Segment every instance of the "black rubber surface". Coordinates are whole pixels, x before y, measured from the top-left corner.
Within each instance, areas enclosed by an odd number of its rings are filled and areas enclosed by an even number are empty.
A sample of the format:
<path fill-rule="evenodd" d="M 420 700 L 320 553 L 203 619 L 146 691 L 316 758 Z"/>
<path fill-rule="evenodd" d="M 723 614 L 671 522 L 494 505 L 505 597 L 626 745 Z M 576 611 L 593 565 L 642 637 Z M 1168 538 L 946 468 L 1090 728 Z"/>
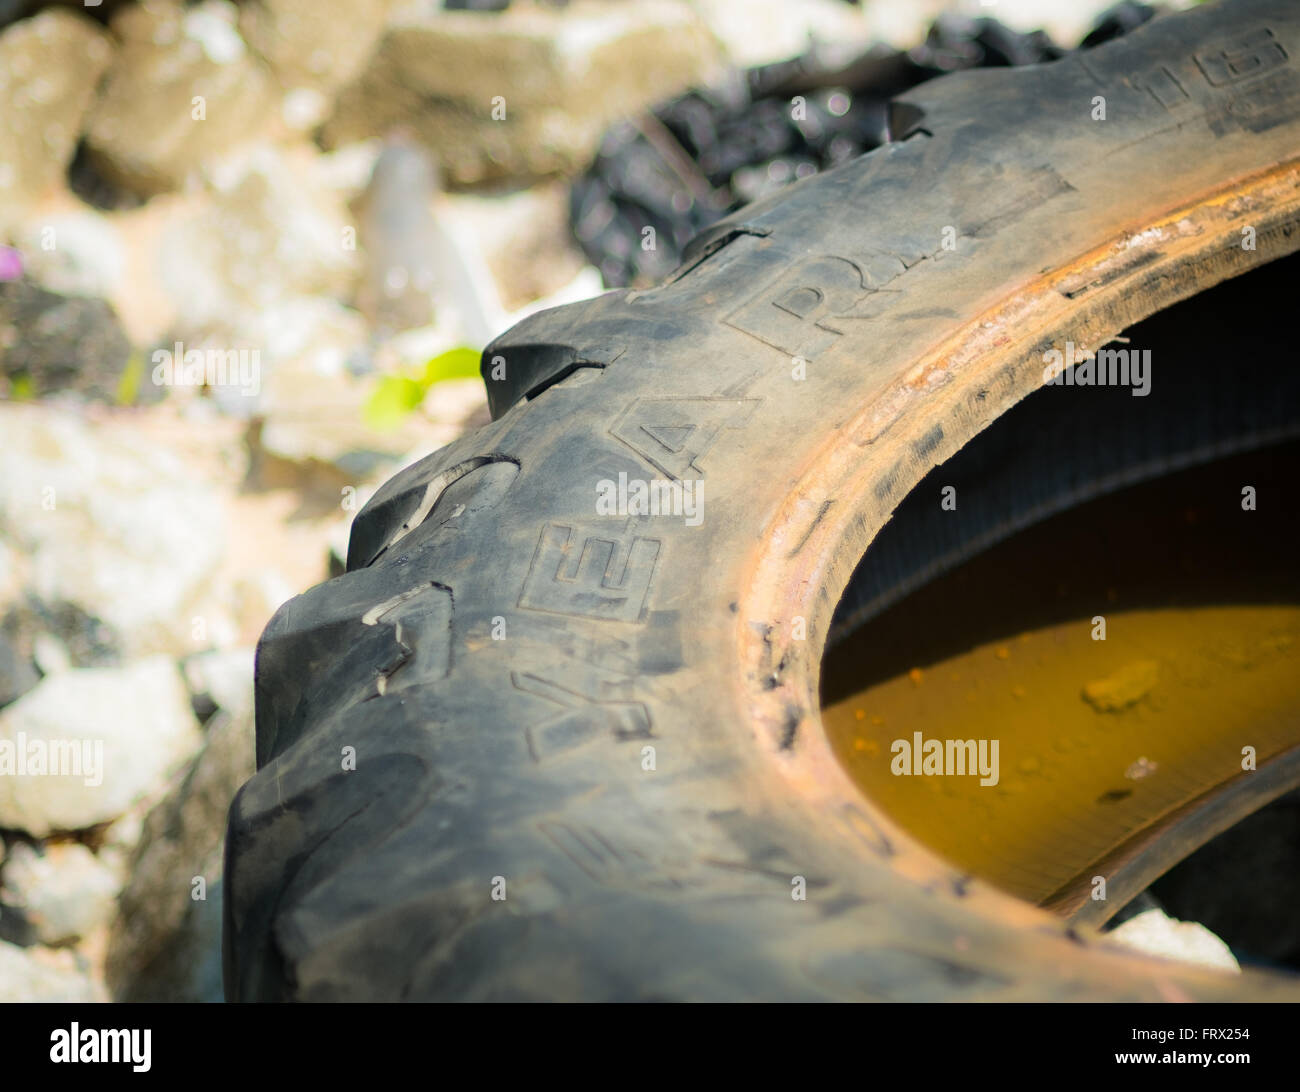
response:
<path fill-rule="evenodd" d="M 1156 19 L 1119 40 L 1041 67 L 964 72 L 911 90 L 894 109 L 894 143 L 733 215 L 700 240 L 668 283 L 534 315 L 489 346 L 482 361 L 495 421 L 397 474 L 355 519 L 346 573 L 284 604 L 264 633 L 257 656 L 257 772 L 231 806 L 225 881 L 227 995 L 232 999 L 864 999 L 885 1000 L 1162 998 L 1149 964 L 1097 950 L 925 857 L 859 807 L 819 811 L 772 771 L 813 744 L 817 668 L 840 592 L 880 520 L 834 496 L 791 497 L 823 446 L 904 380 L 924 354 L 1039 277 L 1208 191 L 1268 169 L 1300 152 L 1300 7 L 1288 1 L 1241 0 Z M 1045 346 L 1014 347 L 997 382 L 959 402 L 941 387 L 919 393 L 883 440 L 864 434 L 860 448 L 877 482 L 868 500 L 887 514 L 922 476 L 1022 395 Z M 804 502 L 848 535 L 800 642 L 790 638 L 790 619 L 745 614 L 755 558 L 781 512 Z M 599 514 L 597 484 L 620 477 L 703 482 L 704 518 Z M 1286 982 L 1173 968 L 1158 974 L 1192 998 L 1296 996 Z M 1290 226 L 1261 227 L 1258 256 L 1217 251 L 1205 281 L 1296 248 Z M 755 729 L 748 694 L 791 693 L 778 739 Z M 1166 271 L 1143 282 L 1143 298 L 1171 300 L 1194 289 Z M 1062 307 L 1082 309 L 1107 286 L 1098 280 L 1061 294 Z M 767 643 L 771 658 L 758 672 L 738 648 L 746 634 Z M 943 412 L 903 449 L 908 422 Z M 1126 318 L 1143 310 L 1132 297 L 1107 305 Z"/>

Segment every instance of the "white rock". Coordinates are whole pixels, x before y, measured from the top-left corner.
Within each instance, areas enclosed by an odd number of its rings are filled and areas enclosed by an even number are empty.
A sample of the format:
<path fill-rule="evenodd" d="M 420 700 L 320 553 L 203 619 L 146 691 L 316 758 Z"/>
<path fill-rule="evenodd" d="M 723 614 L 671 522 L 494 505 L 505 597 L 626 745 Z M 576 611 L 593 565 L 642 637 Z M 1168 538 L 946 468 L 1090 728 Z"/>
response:
<path fill-rule="evenodd" d="M 325 299 L 293 300 L 265 312 L 266 342 L 270 360 L 257 407 L 265 422 L 258 440 L 261 452 L 302 465 L 313 461 L 335 467 L 353 483 L 423 442 L 431 451 L 451 438 L 433 434 L 428 422 L 414 413 L 392 431 L 378 432 L 367 425 L 364 411 L 379 379 L 374 375 L 355 375 L 346 367 L 348 351 L 364 354 L 367 343 L 365 324 L 359 313 Z M 417 358 L 422 365 L 429 357 L 423 354 Z"/>
<path fill-rule="evenodd" d="M 253 687 L 255 648 L 241 648 L 228 650 L 203 652 L 185 661 L 183 669 L 191 693 L 207 693 L 216 705 L 236 716 L 251 714 L 253 707 Z"/>
<path fill-rule="evenodd" d="M 569 221 L 568 188 L 560 183 L 548 183 L 528 189 L 488 196 L 473 194 L 438 195 L 435 205 L 438 223 L 460 253 L 485 265 L 495 282 L 501 304 L 508 309 L 522 306 L 561 289 L 582 269 L 586 262 L 573 239 Z"/>
<path fill-rule="evenodd" d="M 94 98 L 96 85 L 111 57 L 110 36 L 88 18 L 56 8 L 19 21 L 0 32 L 0 235 L 19 224 L 26 209 L 60 186 L 66 166 L 73 155 L 86 113 Z"/>
<path fill-rule="evenodd" d="M 226 170 L 212 175 L 216 191 L 191 217 L 169 228 L 161 254 L 163 272 L 181 323 L 195 325 L 229 320 L 232 312 L 263 309 L 300 295 L 345 295 L 358 264 L 351 221 L 339 194 L 320 183 L 312 166 L 313 153 L 303 147 L 287 151 L 260 144 Z"/>
<path fill-rule="evenodd" d="M 1025 33 L 1040 29 L 1045 31 L 1061 46 L 1072 48 L 1090 31 L 1098 18 L 1114 5 L 1111 0 L 1074 0 L 1067 4 L 1045 3 L 1041 0 L 997 0 L 993 3 L 981 5 L 980 0 L 965 0 L 960 9 L 966 14 L 977 16 L 992 16 L 1010 28 Z M 1170 0 L 1159 6 L 1172 9 L 1187 8 L 1197 0 Z M 904 11 L 909 10 L 909 5 L 901 5 Z"/>
<path fill-rule="evenodd" d="M 245 44 L 236 27 L 237 9 L 226 0 L 210 0 L 198 9 L 189 11 L 183 17 L 182 29 L 184 36 L 198 42 L 209 60 L 216 64 L 229 64 L 240 60 L 246 52 Z"/>
<path fill-rule="evenodd" d="M 37 667 L 42 675 L 50 675 L 69 670 L 72 666 L 69 652 L 62 642 L 49 633 L 39 633 L 35 638 L 33 644 L 33 658 Z"/>
<path fill-rule="evenodd" d="M 17 843 L 5 865 L 1 893 L 6 904 L 22 908 L 40 944 L 59 945 L 86 936 L 97 926 L 107 924 L 115 913 L 119 882 L 113 873 L 86 847 L 77 843 L 48 845 L 42 855 L 26 843 Z"/>
<path fill-rule="evenodd" d="M 160 654 L 125 667 L 76 670 L 48 677 L 0 713 L 0 827 L 20 829 L 41 837 L 58 830 L 79 830 L 112 820 L 126 813 L 135 801 L 164 792 L 169 774 L 193 756 L 203 740 L 179 672 L 173 661 Z M 33 772 L 42 753 L 46 755 L 45 768 L 58 765 L 58 774 Z M 79 771 L 72 765 L 73 743 Z"/>
<path fill-rule="evenodd" d="M 102 985 L 78 970 L 69 951 L 52 952 L 39 948 L 22 948 L 0 940 L 0 1003 L 68 1002 L 79 1003 L 108 1001 L 107 992 Z"/>
<path fill-rule="evenodd" d="M 363 191 L 372 175 L 374 167 L 382 149 L 382 141 L 374 139 L 345 145 L 331 152 L 317 155 L 312 162 L 312 177 L 323 189 L 335 192 L 350 200 Z"/>
<path fill-rule="evenodd" d="M 310 88 L 296 88 L 285 95 L 281 104 L 281 116 L 287 126 L 292 129 L 304 132 L 313 128 L 321 122 L 328 112 L 330 104 L 323 94 Z"/>
<path fill-rule="evenodd" d="M 28 218 L 16 240 L 31 276 L 51 291 L 61 294 L 108 298 L 116 292 L 125 274 L 126 253 L 119 229 L 105 216 L 89 209 Z"/>
<path fill-rule="evenodd" d="M 221 500 L 176 457 L 141 438 L 117 429 L 110 439 L 75 412 L 46 405 L 0 404 L 0 536 L 28 559 L 30 590 L 48 602 L 69 600 L 116 629 L 122 636 L 129 654 L 138 656 L 190 643 L 191 619 L 186 609 L 196 599 L 220 560 L 226 538 Z"/>
<path fill-rule="evenodd" d="M 271 78 L 263 63 L 247 49 L 234 24 L 235 9 L 224 0 L 203 0 L 198 4 L 185 4 L 177 0 L 151 0 L 147 3 L 118 6 L 111 23 L 117 52 L 100 87 L 86 126 L 86 144 L 101 171 L 142 192 L 153 193 L 180 187 L 208 163 L 257 138 L 271 124 L 276 96 Z"/>
<path fill-rule="evenodd" d="M 829 43 L 858 43 L 858 48 L 866 48 L 870 39 L 868 18 L 877 19 L 873 10 L 879 5 L 872 4 L 868 13 L 837 0 L 695 0 L 695 5 L 736 66 L 741 68 L 783 61 L 807 51 L 811 39 Z M 909 40 L 899 44 L 909 47 L 915 43 Z"/>
<path fill-rule="evenodd" d="M 1145 954 L 1240 973 L 1240 966 L 1227 945 L 1206 927 L 1196 922 L 1185 922 L 1169 917 L 1162 910 L 1153 908 L 1137 915 L 1123 923 L 1108 934 L 1108 938 Z"/>
<path fill-rule="evenodd" d="M 258 0 L 240 5 L 240 24 L 247 42 L 266 59 L 280 84 L 287 89 L 309 89 L 332 99 L 334 91 L 357 74 L 373 52 L 391 9 L 398 0 L 349 0 L 345 17 L 322 17 L 319 0 Z"/>

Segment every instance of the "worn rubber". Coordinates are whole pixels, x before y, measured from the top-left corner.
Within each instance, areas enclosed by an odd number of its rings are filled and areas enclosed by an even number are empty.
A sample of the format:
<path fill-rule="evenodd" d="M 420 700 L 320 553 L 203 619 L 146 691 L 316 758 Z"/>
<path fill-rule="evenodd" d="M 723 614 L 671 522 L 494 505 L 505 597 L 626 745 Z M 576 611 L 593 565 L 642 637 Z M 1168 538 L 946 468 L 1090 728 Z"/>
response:
<path fill-rule="evenodd" d="M 267 627 L 257 655 L 257 773 L 231 805 L 225 874 L 226 988 L 229 999 L 1300 999 L 1292 980 L 1256 971 L 1233 977 L 1128 954 L 940 863 L 859 795 L 831 755 L 818 722 L 818 666 L 836 606 L 864 549 L 917 480 L 1042 382 L 1042 352 L 1067 340 L 1095 347 L 1149 313 L 1300 246 L 1300 8 L 1289 0 L 1240 0 L 1157 19 L 1120 40 L 1043 67 L 963 72 L 913 89 L 893 108 L 891 144 L 737 214 L 702 237 L 668 283 L 647 292 L 621 291 L 531 317 L 489 346 L 482 361 L 495 421 L 397 474 L 355 519 L 346 574 L 286 603 Z M 628 478 L 703 481 L 704 519 L 598 516 L 597 481 Z"/>

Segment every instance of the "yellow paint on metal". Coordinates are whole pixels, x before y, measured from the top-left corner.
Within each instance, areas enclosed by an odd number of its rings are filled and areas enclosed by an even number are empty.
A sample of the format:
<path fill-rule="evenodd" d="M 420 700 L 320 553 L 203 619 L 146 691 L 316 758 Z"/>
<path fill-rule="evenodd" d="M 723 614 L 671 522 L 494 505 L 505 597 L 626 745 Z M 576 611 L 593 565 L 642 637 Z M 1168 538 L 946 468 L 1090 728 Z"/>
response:
<path fill-rule="evenodd" d="M 1142 828 L 1242 770 L 1243 746 L 1253 746 L 1258 764 L 1300 741 L 1300 692 L 1295 657 L 1300 648 L 1300 606 L 1247 606 L 1114 612 L 1107 616 L 1107 640 L 1093 640 L 1091 617 L 1039 628 L 1007 641 L 992 642 L 880 683 L 823 710 L 823 719 L 838 755 L 862 789 L 904 828 L 951 862 L 1027 900 L 1040 901 Z M 998 783 L 982 786 L 979 774 L 895 774 L 903 740 L 911 746 L 918 731 L 924 740 L 998 740 Z"/>
<path fill-rule="evenodd" d="M 1300 444 L 1293 442 L 1224 459 L 1092 500 L 1008 539 L 912 594 L 830 651 L 823 665 L 823 722 L 836 755 L 864 793 L 912 835 L 951 863 L 1027 900 L 1041 902 L 1161 818 L 1241 774 L 1250 747 L 1256 766 L 1300 742 L 1300 574 L 1295 551 L 1300 525 L 1292 484 L 1300 473 Z M 997 742 L 997 781 L 957 771 L 957 760 L 979 755 L 978 741 Z M 929 773 L 907 751 L 925 752 L 930 741 L 942 742 L 948 773 Z M 1256 485 L 1266 504 L 1242 506 L 1242 482 Z M 977 747 L 948 750 L 948 741 L 975 741 Z"/>

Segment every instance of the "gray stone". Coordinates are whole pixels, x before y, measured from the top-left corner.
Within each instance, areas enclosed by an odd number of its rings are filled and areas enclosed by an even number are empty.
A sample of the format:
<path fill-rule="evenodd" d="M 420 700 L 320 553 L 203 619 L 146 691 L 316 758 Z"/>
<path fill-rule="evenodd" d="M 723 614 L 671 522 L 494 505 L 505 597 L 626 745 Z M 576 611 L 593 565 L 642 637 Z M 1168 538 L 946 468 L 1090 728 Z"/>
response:
<path fill-rule="evenodd" d="M 121 42 L 87 126 L 86 142 L 96 167 L 112 180 L 145 195 L 179 187 L 197 168 L 267 130 L 274 113 L 274 97 L 266 67 L 247 47 L 238 30 L 236 8 L 224 0 L 210 0 L 188 7 L 175 0 L 146 0 L 122 9 L 112 20 L 111 29 Z"/>
<path fill-rule="evenodd" d="M 357 75 L 372 55 L 396 0 L 350 0 L 345 14 L 333 15 L 322 12 L 319 0 L 251 0 L 240 7 L 240 27 L 248 44 L 265 59 L 285 93 L 305 88 L 328 96 Z"/>
<path fill-rule="evenodd" d="M 72 602 L 119 634 L 126 654 L 136 656 L 193 645 L 191 608 L 211 579 L 222 555 L 226 530 L 221 501 L 213 486 L 197 479 L 182 460 L 130 430 L 95 428 L 80 414 L 46 405 L 0 404 L 0 535 L 27 558 L 29 592 L 48 603 Z"/>
<path fill-rule="evenodd" d="M 10 642 L 16 654 L 37 668 L 41 676 L 72 668 L 116 666 L 121 660 L 121 642 L 112 629 L 74 604 L 65 602 L 46 603 L 30 594 L 12 605 L 0 622 L 0 637 Z"/>
<path fill-rule="evenodd" d="M 0 707 L 7 705 L 34 687 L 41 678 L 35 668 L 31 657 L 25 655 L 13 640 L 0 631 Z"/>
<path fill-rule="evenodd" d="M 50 676 L 0 712 L 0 827 L 23 830 L 41 838 L 53 832 L 80 830 L 104 823 L 125 814 L 135 801 L 164 792 L 168 776 L 194 755 L 202 740 L 178 668 L 168 657 L 159 655 L 121 668 L 76 670 Z M 76 767 L 71 764 L 75 745 Z"/>
<path fill-rule="evenodd" d="M 132 348 L 112 307 L 102 299 L 58 295 L 27 279 L 0 284 L 0 397 L 39 397 L 70 391 L 96 401 L 114 403 Z"/>
<path fill-rule="evenodd" d="M 372 60 L 360 76 L 340 93 L 334 114 L 321 131 L 327 147 L 381 135 L 405 126 L 436 155 L 446 178 L 459 185 L 500 178 L 524 178 L 578 170 L 588 162 L 608 124 L 696 84 L 710 82 L 721 72 L 721 52 L 711 33 L 690 6 L 677 0 L 648 0 L 632 5 L 580 0 L 558 11 L 520 4 L 499 15 L 437 10 L 432 4 L 409 4 L 395 12 Z"/>
<path fill-rule="evenodd" d="M 41 853 L 25 843 L 17 843 L 5 864 L 0 895 L 6 905 L 20 909 L 39 943 L 56 946 L 87 936 L 97 927 L 110 921 L 115 912 L 119 883 L 113 873 L 86 847 L 78 843 L 50 844 Z"/>
<path fill-rule="evenodd" d="M 182 783 L 147 815 L 141 839 L 130 864 L 130 879 L 121 896 L 119 913 L 110 935 L 106 972 L 115 999 L 123 1001 L 221 1001 L 222 868 L 226 815 L 236 790 L 254 773 L 252 713 L 234 717 L 218 712 L 209 728 L 207 742 Z M 202 878 L 204 899 L 195 899 Z"/>
<path fill-rule="evenodd" d="M 6 234 L 20 221 L 27 208 L 61 184 L 66 167 L 71 161 L 94 90 L 111 57 L 110 37 L 92 21 L 66 10 L 49 10 L 5 29 L 0 35 L 0 235 Z"/>
<path fill-rule="evenodd" d="M 430 206 L 439 184 L 435 168 L 428 154 L 418 144 L 398 137 L 387 140 L 366 189 L 355 204 L 360 214 L 360 241 L 366 260 L 365 274 L 357 291 L 357 305 L 380 337 L 433 324 L 438 271 L 448 258 Z"/>

